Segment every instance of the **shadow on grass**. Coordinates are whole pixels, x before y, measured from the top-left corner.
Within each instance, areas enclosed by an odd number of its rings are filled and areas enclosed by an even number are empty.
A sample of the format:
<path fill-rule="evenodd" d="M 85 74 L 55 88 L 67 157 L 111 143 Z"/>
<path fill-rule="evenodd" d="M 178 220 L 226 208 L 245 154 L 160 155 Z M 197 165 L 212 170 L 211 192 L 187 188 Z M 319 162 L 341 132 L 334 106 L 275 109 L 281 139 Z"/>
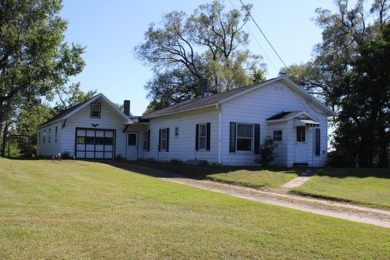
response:
<path fill-rule="evenodd" d="M 326 168 L 321 170 L 316 173 L 317 176 L 324 176 L 336 178 L 342 178 L 351 177 L 362 178 L 373 177 L 378 178 L 389 179 L 390 177 L 390 169 L 386 169 L 366 168 L 362 168 L 358 169 L 352 168 Z"/>
<path fill-rule="evenodd" d="M 194 179 L 198 180 L 209 179 L 209 175 L 233 172 L 238 170 L 255 171 L 260 171 L 265 170 L 273 172 L 279 172 L 283 171 L 287 173 L 295 172 L 299 172 L 299 175 L 303 173 L 306 169 L 291 169 L 279 167 L 268 167 L 266 168 L 258 166 L 230 166 L 210 165 L 196 166 L 192 165 L 168 163 L 143 161 L 143 162 L 114 161 L 105 161 L 102 163 L 105 163 L 115 167 L 154 177 L 174 178 L 175 177 Z"/>

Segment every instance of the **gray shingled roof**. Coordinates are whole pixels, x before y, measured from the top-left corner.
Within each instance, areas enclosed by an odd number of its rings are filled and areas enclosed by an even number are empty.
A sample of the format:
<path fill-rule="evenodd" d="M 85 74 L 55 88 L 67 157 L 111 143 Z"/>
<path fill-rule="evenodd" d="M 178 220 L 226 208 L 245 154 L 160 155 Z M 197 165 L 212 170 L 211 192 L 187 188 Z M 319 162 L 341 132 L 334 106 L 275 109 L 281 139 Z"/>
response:
<path fill-rule="evenodd" d="M 145 114 L 142 118 L 150 118 L 186 111 L 214 105 L 218 104 L 222 101 L 234 96 L 243 92 L 259 86 L 274 79 L 270 79 L 260 84 L 255 84 L 227 91 L 216 94 L 211 95 L 204 97 L 199 97 L 185 101 L 179 103 L 168 107 Z"/>
<path fill-rule="evenodd" d="M 39 126 L 41 126 L 45 125 L 60 119 L 64 118 L 64 117 L 72 112 L 86 103 L 90 100 L 90 99 L 88 100 L 73 106 L 61 112 L 48 120 L 44 123 Z"/>

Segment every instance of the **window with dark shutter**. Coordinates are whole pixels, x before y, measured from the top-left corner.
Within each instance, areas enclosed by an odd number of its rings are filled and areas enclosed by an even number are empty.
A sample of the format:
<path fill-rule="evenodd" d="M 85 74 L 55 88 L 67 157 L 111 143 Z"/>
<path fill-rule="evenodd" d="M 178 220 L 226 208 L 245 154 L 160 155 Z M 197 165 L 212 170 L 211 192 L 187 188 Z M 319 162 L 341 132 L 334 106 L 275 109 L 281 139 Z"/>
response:
<path fill-rule="evenodd" d="M 148 130 L 144 132 L 143 147 L 143 148 L 145 151 L 149 151 L 150 149 L 150 130 Z"/>
<path fill-rule="evenodd" d="M 159 129 L 159 151 L 163 151 L 168 152 L 169 150 L 169 128 L 161 128 L 163 129 Z"/>
<path fill-rule="evenodd" d="M 196 125 L 195 138 L 195 150 L 205 150 L 209 151 L 210 149 L 210 138 L 211 124 L 209 123 L 201 123 L 203 124 L 198 124 Z"/>

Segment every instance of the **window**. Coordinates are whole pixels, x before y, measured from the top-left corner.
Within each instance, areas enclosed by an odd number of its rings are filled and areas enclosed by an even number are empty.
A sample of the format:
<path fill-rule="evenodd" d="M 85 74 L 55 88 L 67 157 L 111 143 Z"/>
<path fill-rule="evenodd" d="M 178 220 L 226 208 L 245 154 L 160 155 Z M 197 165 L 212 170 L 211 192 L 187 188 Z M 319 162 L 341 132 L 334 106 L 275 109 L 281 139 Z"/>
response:
<path fill-rule="evenodd" d="M 274 130 L 273 133 L 273 141 L 282 141 L 282 130 Z"/>
<path fill-rule="evenodd" d="M 93 103 L 95 104 L 91 104 L 91 110 L 90 117 L 93 118 L 100 118 L 101 114 L 101 104 L 97 103 Z"/>
<path fill-rule="evenodd" d="M 320 128 L 316 128 L 315 131 L 315 155 L 320 155 L 321 153 L 321 147 L 320 132 Z"/>
<path fill-rule="evenodd" d="M 296 141 L 299 142 L 305 142 L 306 128 L 305 126 L 298 126 L 296 129 Z"/>
<path fill-rule="evenodd" d="M 43 144 L 45 144 L 46 140 L 46 130 L 44 130 L 43 133 Z"/>
<path fill-rule="evenodd" d="M 51 143 L 51 128 L 49 128 L 48 135 L 48 143 Z"/>
<path fill-rule="evenodd" d="M 210 139 L 211 123 L 207 122 L 209 123 L 205 123 L 197 124 L 196 126 L 195 133 L 196 131 L 195 140 L 195 150 L 204 150 L 209 151 L 210 149 Z"/>
<path fill-rule="evenodd" d="M 164 151 L 168 152 L 169 150 L 169 128 L 164 128 L 159 130 L 159 151 Z"/>
<path fill-rule="evenodd" d="M 143 149 L 147 151 L 150 151 L 150 130 L 146 131 L 144 133 L 143 145 Z"/>
<path fill-rule="evenodd" d="M 84 136 L 77 136 L 76 141 L 77 144 L 85 144 L 86 142 L 85 138 L 86 140 L 86 137 Z"/>
<path fill-rule="evenodd" d="M 237 124 L 237 151 L 252 151 L 253 135 L 253 125 L 251 124 Z"/>
<path fill-rule="evenodd" d="M 40 144 L 41 140 L 41 131 L 39 131 L 38 136 L 38 144 Z"/>
<path fill-rule="evenodd" d="M 55 129 L 55 142 L 58 142 L 58 126 L 56 126 Z"/>
<path fill-rule="evenodd" d="M 135 133 L 129 133 L 128 136 L 128 146 L 137 146 L 137 134 Z"/>
<path fill-rule="evenodd" d="M 175 127 L 175 137 L 178 137 L 179 135 L 179 127 Z"/>
<path fill-rule="evenodd" d="M 260 150 L 260 124 L 247 124 L 232 122 L 230 122 L 230 129 L 229 148 L 229 152 L 244 151 L 252 151 L 256 154 L 258 154 Z"/>

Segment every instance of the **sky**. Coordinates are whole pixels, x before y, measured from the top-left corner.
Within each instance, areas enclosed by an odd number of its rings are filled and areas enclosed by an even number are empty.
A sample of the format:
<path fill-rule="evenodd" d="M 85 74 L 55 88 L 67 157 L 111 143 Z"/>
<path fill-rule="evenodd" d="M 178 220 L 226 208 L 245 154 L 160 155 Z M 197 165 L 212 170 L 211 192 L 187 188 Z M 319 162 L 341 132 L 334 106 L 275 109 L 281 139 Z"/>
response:
<path fill-rule="evenodd" d="M 136 115 L 142 115 L 150 101 L 144 86 L 152 77 L 151 69 L 135 58 L 134 47 L 138 45 L 144 41 L 144 33 L 153 22 L 157 27 L 162 19 L 163 15 L 176 10 L 180 10 L 190 14 L 200 5 L 210 2 L 212 0 L 143 0 L 139 1 L 125 0 L 63 0 L 63 6 L 60 16 L 68 21 L 68 28 L 65 34 L 65 41 L 79 44 L 86 47 L 83 58 L 87 64 L 82 73 L 72 79 L 72 82 L 80 82 L 82 91 L 96 90 L 98 94 L 102 93 L 114 103 L 121 104 L 127 99 L 131 101 L 131 114 Z M 321 30 L 313 20 L 316 8 L 335 10 L 334 0 L 280 0 L 276 1 L 262 0 L 241 0 L 246 4 L 253 3 L 252 15 L 261 29 L 287 66 L 304 63 L 312 58 L 313 47 L 322 41 Z M 254 53 L 263 56 L 267 69 L 266 78 L 276 77 L 283 64 L 275 54 L 253 22 L 251 20 L 244 29 L 249 33 L 250 44 L 249 49 Z M 241 7 L 240 0 L 225 0 L 224 5 L 229 9 Z"/>

